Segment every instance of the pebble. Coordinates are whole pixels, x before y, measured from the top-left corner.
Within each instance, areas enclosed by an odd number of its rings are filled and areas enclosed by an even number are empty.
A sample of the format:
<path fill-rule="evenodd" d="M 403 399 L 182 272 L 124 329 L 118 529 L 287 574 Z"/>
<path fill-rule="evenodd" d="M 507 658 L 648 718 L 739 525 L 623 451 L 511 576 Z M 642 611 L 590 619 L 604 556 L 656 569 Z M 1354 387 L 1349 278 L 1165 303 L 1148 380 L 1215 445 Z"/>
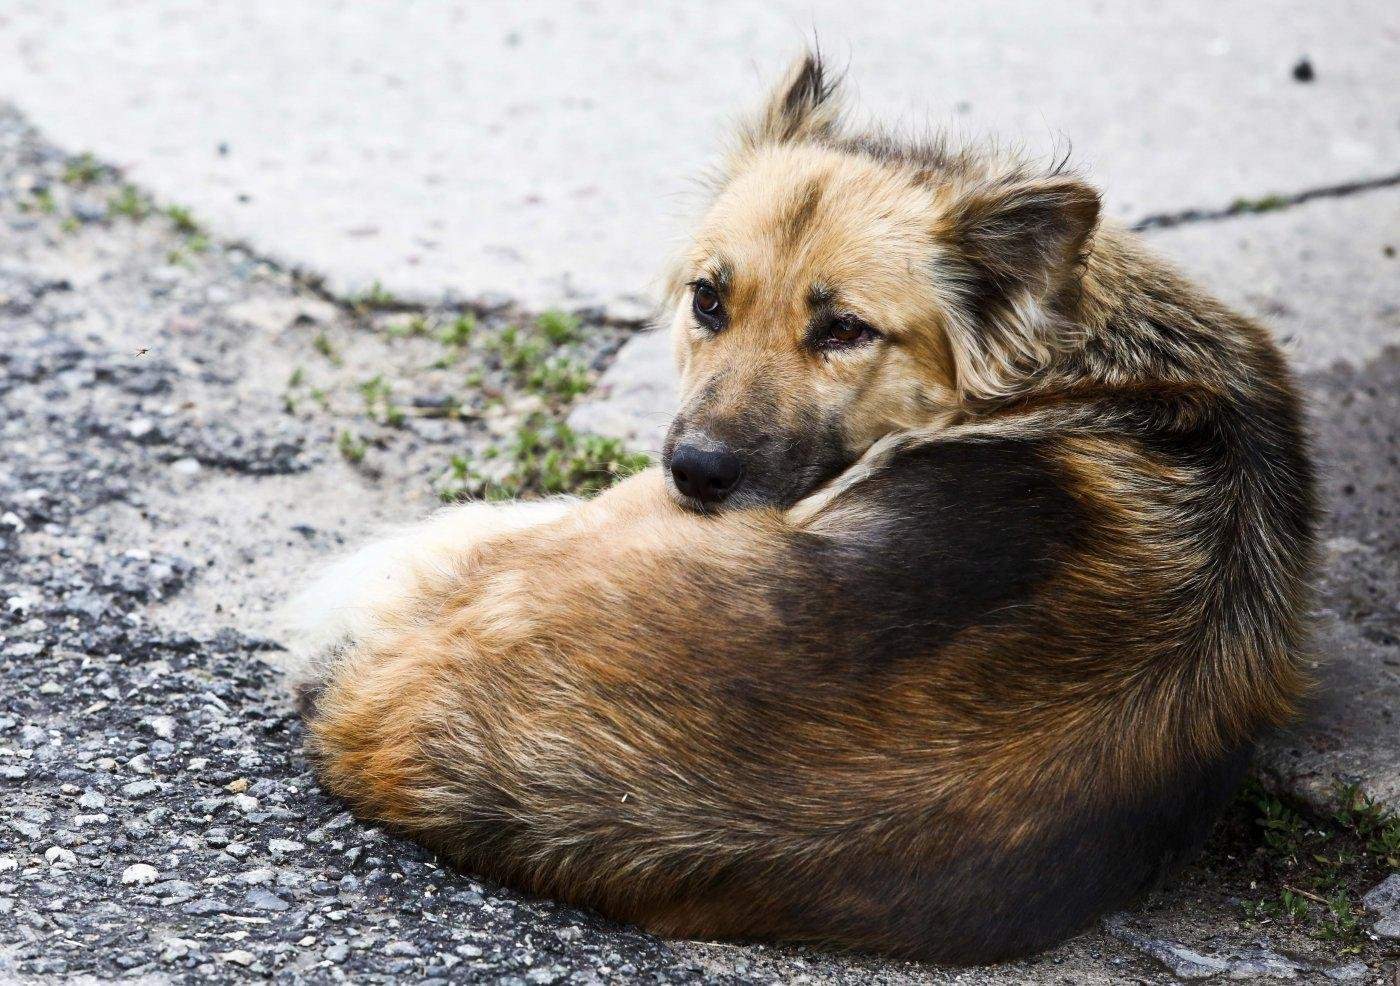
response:
<path fill-rule="evenodd" d="M 159 786 L 155 781 L 147 779 L 128 782 L 122 788 L 123 794 L 129 797 L 143 797 L 155 793 L 159 790 Z"/>
<path fill-rule="evenodd" d="M 253 885 L 260 885 L 270 883 L 274 878 L 274 871 L 269 868 L 256 868 L 244 872 L 238 875 L 237 879 L 246 884 Z"/>
<path fill-rule="evenodd" d="M 176 720 L 172 717 L 165 714 L 144 719 L 143 724 L 161 739 L 170 740 L 174 738 L 176 725 Z"/>
<path fill-rule="evenodd" d="M 178 475 L 187 476 L 192 476 L 200 472 L 202 467 L 200 462 L 196 459 L 192 457 L 185 457 L 173 461 L 170 465 L 170 470 Z"/>
<path fill-rule="evenodd" d="M 52 846 L 45 851 L 45 859 L 52 866 L 58 867 L 65 866 L 73 866 L 76 862 L 76 856 L 71 850 L 57 846 Z"/>
<path fill-rule="evenodd" d="M 254 887 L 245 894 L 245 902 L 250 906 L 259 910 L 282 911 L 289 909 L 290 905 L 286 901 L 269 891 L 259 887 Z"/>
<path fill-rule="evenodd" d="M 125 885 L 134 885 L 143 886 L 152 884 L 160 877 L 156 868 L 146 863 L 134 863 L 124 869 L 120 881 Z"/>
<path fill-rule="evenodd" d="M 251 966 L 256 961 L 256 957 L 251 952 L 241 949 L 235 949 L 220 954 L 220 958 L 227 962 L 245 967 Z"/>
<path fill-rule="evenodd" d="M 126 429 L 129 436 L 136 439 L 140 439 L 151 433 L 155 428 L 155 424 L 150 418 L 138 418 L 129 422 Z"/>
<path fill-rule="evenodd" d="M 1364 895 L 1362 901 L 1368 910 L 1376 914 L 1377 918 L 1372 927 L 1375 934 L 1386 939 L 1400 939 L 1400 873 L 1392 873 L 1383 881 Z"/>

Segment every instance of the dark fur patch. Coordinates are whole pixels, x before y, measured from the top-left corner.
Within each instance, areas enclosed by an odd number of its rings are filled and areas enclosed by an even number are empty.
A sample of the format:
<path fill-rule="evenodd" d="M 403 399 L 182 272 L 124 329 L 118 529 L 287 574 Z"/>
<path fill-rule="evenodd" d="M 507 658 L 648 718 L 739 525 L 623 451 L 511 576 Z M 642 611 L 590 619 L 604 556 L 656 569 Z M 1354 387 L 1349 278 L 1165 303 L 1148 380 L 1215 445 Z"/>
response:
<path fill-rule="evenodd" d="M 822 199 L 823 189 L 820 182 L 814 180 L 807 183 L 794 199 L 789 209 L 785 212 L 780 220 L 783 241 L 786 245 L 785 249 L 790 250 L 796 247 L 806 234 L 808 225 L 813 218 Z"/>
<path fill-rule="evenodd" d="M 995 627 L 1014 619 L 1015 609 L 1064 560 L 1087 523 L 1080 508 L 1057 480 L 1056 468 L 1039 443 L 1028 441 L 960 441 L 926 443 L 906 450 L 849 496 L 858 497 L 866 520 L 833 537 L 810 537 L 796 546 L 803 576 L 778 590 L 782 611 L 802 615 L 800 624 L 816 634 L 834 666 L 878 668 L 932 654 L 967 626 Z"/>
<path fill-rule="evenodd" d="M 1205 764 L 1185 765 L 1171 776 L 1159 778 L 1128 797 L 1106 802 L 1073 790 L 1050 795 L 1046 804 L 1032 807 L 1061 823 L 1014 847 L 979 841 L 977 819 L 967 819 L 958 824 L 963 833 L 936 859 L 915 865 L 875 853 L 855 854 L 832 886 L 834 904 L 856 915 L 889 900 L 902 904 L 882 911 L 888 923 L 880 932 L 888 952 L 945 963 L 978 964 L 1010 960 L 1044 949 L 1081 930 L 1101 914 L 1131 903 L 1200 851 L 1214 820 L 1242 779 L 1252 749 L 1244 745 Z M 793 923 L 840 928 L 844 915 L 823 903 L 811 902 L 809 913 L 792 915 Z"/>
<path fill-rule="evenodd" d="M 811 55 L 806 58 L 782 100 L 782 111 L 785 129 L 775 135 L 782 140 L 789 140 L 797 135 L 804 120 L 811 111 L 820 106 L 832 96 L 840 82 L 839 77 L 830 76 L 818 55 Z"/>

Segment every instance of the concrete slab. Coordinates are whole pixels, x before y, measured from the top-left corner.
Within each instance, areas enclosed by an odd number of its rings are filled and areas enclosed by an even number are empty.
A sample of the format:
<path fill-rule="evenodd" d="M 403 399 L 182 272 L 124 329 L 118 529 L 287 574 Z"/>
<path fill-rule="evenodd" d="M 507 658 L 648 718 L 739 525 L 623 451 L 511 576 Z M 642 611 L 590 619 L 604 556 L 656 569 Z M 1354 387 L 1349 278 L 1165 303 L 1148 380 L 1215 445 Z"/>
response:
<path fill-rule="evenodd" d="M 1261 320 L 1273 329 L 1300 372 L 1322 370 L 1337 360 L 1361 364 L 1389 346 L 1400 342 L 1400 187 L 1225 221 L 1185 225 L 1146 234 L 1148 241 L 1214 294 Z"/>
<path fill-rule="evenodd" d="M 61 144 L 126 164 L 133 178 L 167 200 L 188 205 L 220 235 L 247 239 L 262 253 L 327 274 L 333 289 L 353 294 L 375 281 L 403 295 L 509 293 L 529 306 L 607 302 L 634 313 L 686 208 L 690 180 L 712 156 L 723 124 L 814 30 L 835 62 L 848 63 L 867 107 L 886 120 L 951 122 L 959 132 L 993 131 L 1047 153 L 1066 134 L 1080 160 L 1108 187 L 1111 211 L 1128 216 L 1229 201 L 1393 170 L 1400 151 L 1393 95 L 1400 87 L 1400 8 L 1370 2 L 1166 5 L 1150 0 L 1060 6 L 1025 0 L 996 4 L 745 0 L 723 7 L 572 0 L 546 5 L 253 2 L 197 5 L 161 0 L 95 5 L 82 0 L 14 0 L 0 9 L 0 94 L 14 99 Z M 1290 69 L 1305 54 L 1316 70 L 1314 82 L 1297 83 Z"/>
<path fill-rule="evenodd" d="M 1255 760 L 1261 772 L 1280 787 L 1318 807 L 1331 803 L 1339 782 L 1357 782 L 1372 797 L 1400 811 L 1400 724 L 1393 713 L 1400 708 L 1400 661 L 1396 649 L 1370 641 L 1333 613 L 1325 614 L 1313 642 L 1317 658 L 1313 674 L 1319 685 L 1300 724 L 1267 742 Z"/>
<path fill-rule="evenodd" d="M 637 335 L 626 343 L 585 400 L 573 409 L 567 421 L 573 428 L 619 438 L 635 449 L 659 456 L 667 429 L 678 403 L 679 391 L 669 330 L 654 329 Z"/>

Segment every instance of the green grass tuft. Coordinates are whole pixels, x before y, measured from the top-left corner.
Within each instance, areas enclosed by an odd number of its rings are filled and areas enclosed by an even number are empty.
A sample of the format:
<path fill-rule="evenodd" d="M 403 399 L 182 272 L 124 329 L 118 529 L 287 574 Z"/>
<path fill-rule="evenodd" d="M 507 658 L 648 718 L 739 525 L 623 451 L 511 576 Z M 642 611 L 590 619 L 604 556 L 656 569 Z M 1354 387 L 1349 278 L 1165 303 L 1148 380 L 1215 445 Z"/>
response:
<path fill-rule="evenodd" d="M 439 339 L 444 345 L 459 348 L 468 345 L 476 329 L 475 319 L 470 314 L 463 314 L 444 327 L 439 334 Z"/>
<path fill-rule="evenodd" d="M 172 205 L 165 209 L 165 214 L 171 221 L 176 231 L 185 235 L 192 235 L 200 232 L 200 227 L 194 219 L 190 210 L 185 207 Z"/>
<path fill-rule="evenodd" d="M 1400 863 L 1400 819 L 1352 785 L 1338 785 L 1333 798 L 1337 808 L 1325 816 L 1311 816 L 1300 806 L 1285 801 L 1263 790 L 1257 782 L 1249 781 L 1240 796 L 1259 841 L 1245 862 L 1254 884 L 1273 888 L 1239 905 L 1246 920 L 1259 925 L 1286 924 L 1334 945 L 1340 954 L 1356 954 L 1367 939 L 1360 895 Z"/>
<path fill-rule="evenodd" d="M 576 316 L 557 310 L 550 310 L 541 314 L 537 320 L 537 327 L 547 341 L 556 346 L 562 345 L 577 340 L 581 320 Z"/>
<path fill-rule="evenodd" d="M 69 160 L 65 167 L 62 179 L 65 184 L 77 187 L 83 187 L 97 182 L 105 173 L 105 169 L 94 158 L 90 153 L 85 153 Z"/>
<path fill-rule="evenodd" d="M 135 186 L 128 184 L 122 187 L 121 191 L 109 199 L 109 210 L 116 215 L 124 216 L 134 221 L 139 221 L 149 215 L 151 211 L 151 204 L 148 199 L 137 190 Z"/>
<path fill-rule="evenodd" d="M 312 342 L 313 349 L 323 356 L 335 366 L 341 366 L 344 361 L 324 330 L 316 335 Z"/>
<path fill-rule="evenodd" d="M 646 454 L 628 451 L 622 441 L 597 435 L 578 433 L 562 422 L 536 415 L 519 428 L 510 443 L 487 449 L 482 455 L 483 461 L 504 460 L 506 466 L 495 479 L 487 479 L 460 456 L 454 456 L 448 472 L 439 483 L 439 495 L 445 502 L 479 496 L 490 501 L 562 494 L 592 495 L 647 467 L 651 459 Z"/>
<path fill-rule="evenodd" d="M 1286 207 L 1289 203 L 1285 197 L 1277 195 L 1270 195 L 1255 199 L 1240 197 L 1231 204 L 1229 211 L 1233 213 L 1262 213 L 1279 210 Z"/>
<path fill-rule="evenodd" d="M 348 430 L 343 430 L 338 437 L 337 446 L 343 458 L 352 464 L 359 464 L 364 460 L 367 449 L 366 443 L 361 439 Z"/>
<path fill-rule="evenodd" d="M 391 309 L 399 305 L 399 299 L 389 291 L 382 286 L 381 282 L 375 280 L 367 290 L 351 301 L 352 306 L 362 312 Z"/>

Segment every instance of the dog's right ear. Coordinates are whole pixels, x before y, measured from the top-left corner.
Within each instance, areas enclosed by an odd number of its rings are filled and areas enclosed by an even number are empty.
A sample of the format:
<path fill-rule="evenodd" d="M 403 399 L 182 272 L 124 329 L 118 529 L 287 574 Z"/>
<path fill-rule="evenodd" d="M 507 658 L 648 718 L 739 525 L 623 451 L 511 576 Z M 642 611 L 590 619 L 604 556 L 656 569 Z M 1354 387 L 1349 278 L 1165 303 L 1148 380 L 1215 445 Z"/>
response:
<path fill-rule="evenodd" d="M 829 73 L 817 53 L 807 52 L 795 61 L 769 96 L 761 112 L 741 128 L 740 134 L 743 150 L 750 151 L 766 145 L 813 140 L 831 136 L 836 130 L 840 121 L 841 109 L 838 91 L 840 80 Z"/>

